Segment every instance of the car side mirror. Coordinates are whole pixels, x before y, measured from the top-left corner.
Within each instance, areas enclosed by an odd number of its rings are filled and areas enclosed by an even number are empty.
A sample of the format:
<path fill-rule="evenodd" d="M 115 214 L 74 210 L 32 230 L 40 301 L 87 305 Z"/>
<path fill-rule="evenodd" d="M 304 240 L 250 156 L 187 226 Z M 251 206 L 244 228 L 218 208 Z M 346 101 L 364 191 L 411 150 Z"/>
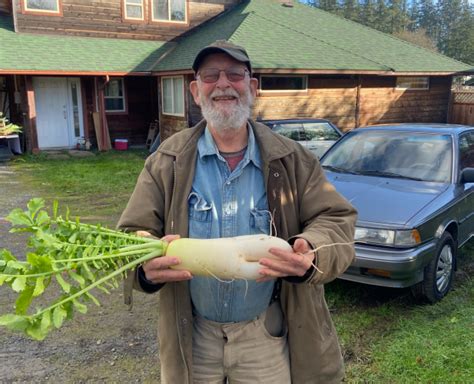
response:
<path fill-rule="evenodd" d="M 460 180 L 461 183 L 474 183 L 474 168 L 470 167 L 466 168 L 464 168 L 461 173 Z"/>

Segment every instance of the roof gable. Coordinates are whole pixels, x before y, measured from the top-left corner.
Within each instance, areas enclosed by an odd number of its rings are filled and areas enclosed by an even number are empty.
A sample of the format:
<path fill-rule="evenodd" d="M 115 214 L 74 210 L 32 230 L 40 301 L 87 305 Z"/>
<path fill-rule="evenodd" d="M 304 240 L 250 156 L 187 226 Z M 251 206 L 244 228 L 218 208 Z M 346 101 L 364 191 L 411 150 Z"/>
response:
<path fill-rule="evenodd" d="M 246 48 L 252 60 L 253 67 L 257 69 L 272 69 L 337 71 L 416 72 L 455 72 L 473 70 L 468 65 L 442 55 L 414 45 L 391 36 L 316 8 L 293 1 L 293 7 L 283 6 L 279 0 L 252 0 L 247 1 L 200 26 L 178 40 L 175 49 L 155 66 L 152 70 L 159 71 L 186 70 L 191 68 L 193 58 L 201 48 L 218 39 L 226 39 Z"/>

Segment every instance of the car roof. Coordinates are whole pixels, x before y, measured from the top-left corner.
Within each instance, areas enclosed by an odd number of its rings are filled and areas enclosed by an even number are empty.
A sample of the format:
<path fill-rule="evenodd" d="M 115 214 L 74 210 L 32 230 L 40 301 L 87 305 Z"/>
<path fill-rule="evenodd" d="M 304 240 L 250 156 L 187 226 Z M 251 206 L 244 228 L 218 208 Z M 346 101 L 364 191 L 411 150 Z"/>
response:
<path fill-rule="evenodd" d="M 273 123 L 271 124 L 278 123 L 302 123 L 321 122 L 328 123 L 332 124 L 329 120 L 317 118 L 303 118 L 301 119 L 282 119 L 262 120 L 258 120 L 259 122 L 266 123 Z"/>
<path fill-rule="evenodd" d="M 474 127 L 472 126 L 453 124 L 431 123 L 401 123 L 399 124 L 385 124 L 362 127 L 354 129 L 354 131 L 378 131 L 382 130 L 391 131 L 397 130 L 401 131 L 405 131 L 424 132 L 428 133 L 449 134 L 459 134 L 465 131 L 474 129 Z"/>

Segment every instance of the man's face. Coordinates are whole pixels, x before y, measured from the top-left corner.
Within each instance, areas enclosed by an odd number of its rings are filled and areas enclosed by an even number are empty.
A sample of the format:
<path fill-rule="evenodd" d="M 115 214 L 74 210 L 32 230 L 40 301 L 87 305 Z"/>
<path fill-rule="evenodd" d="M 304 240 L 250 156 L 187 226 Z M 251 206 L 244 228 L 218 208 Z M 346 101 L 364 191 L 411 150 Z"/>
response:
<path fill-rule="evenodd" d="M 219 130 L 232 129 L 237 129 L 245 125 L 247 120 L 250 116 L 251 107 L 256 94 L 257 85 L 258 85 L 257 79 L 251 78 L 246 66 L 242 63 L 235 60 L 225 54 L 218 53 L 207 56 L 197 72 L 197 80 L 190 83 L 190 89 L 195 101 L 201 108 L 202 113 L 207 122 L 211 127 Z"/>

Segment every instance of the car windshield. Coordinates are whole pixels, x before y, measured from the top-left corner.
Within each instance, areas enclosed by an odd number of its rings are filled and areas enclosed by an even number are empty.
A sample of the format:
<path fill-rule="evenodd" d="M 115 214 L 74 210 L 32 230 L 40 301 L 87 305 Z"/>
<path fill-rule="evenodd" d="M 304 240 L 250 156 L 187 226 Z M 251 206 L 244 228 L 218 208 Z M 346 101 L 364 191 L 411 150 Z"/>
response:
<path fill-rule="evenodd" d="M 451 182 L 452 152 L 451 136 L 416 132 L 394 131 L 359 131 L 355 130 L 346 136 L 330 150 L 322 160 L 323 167 L 328 170 L 366 175 L 409 179 L 436 182 Z"/>
<path fill-rule="evenodd" d="M 332 127 L 329 123 L 321 122 L 314 122 L 302 123 L 298 122 L 296 123 L 278 123 L 273 126 L 274 131 L 282 135 L 297 141 L 308 141 L 337 140 L 340 136 L 337 130 Z"/>

